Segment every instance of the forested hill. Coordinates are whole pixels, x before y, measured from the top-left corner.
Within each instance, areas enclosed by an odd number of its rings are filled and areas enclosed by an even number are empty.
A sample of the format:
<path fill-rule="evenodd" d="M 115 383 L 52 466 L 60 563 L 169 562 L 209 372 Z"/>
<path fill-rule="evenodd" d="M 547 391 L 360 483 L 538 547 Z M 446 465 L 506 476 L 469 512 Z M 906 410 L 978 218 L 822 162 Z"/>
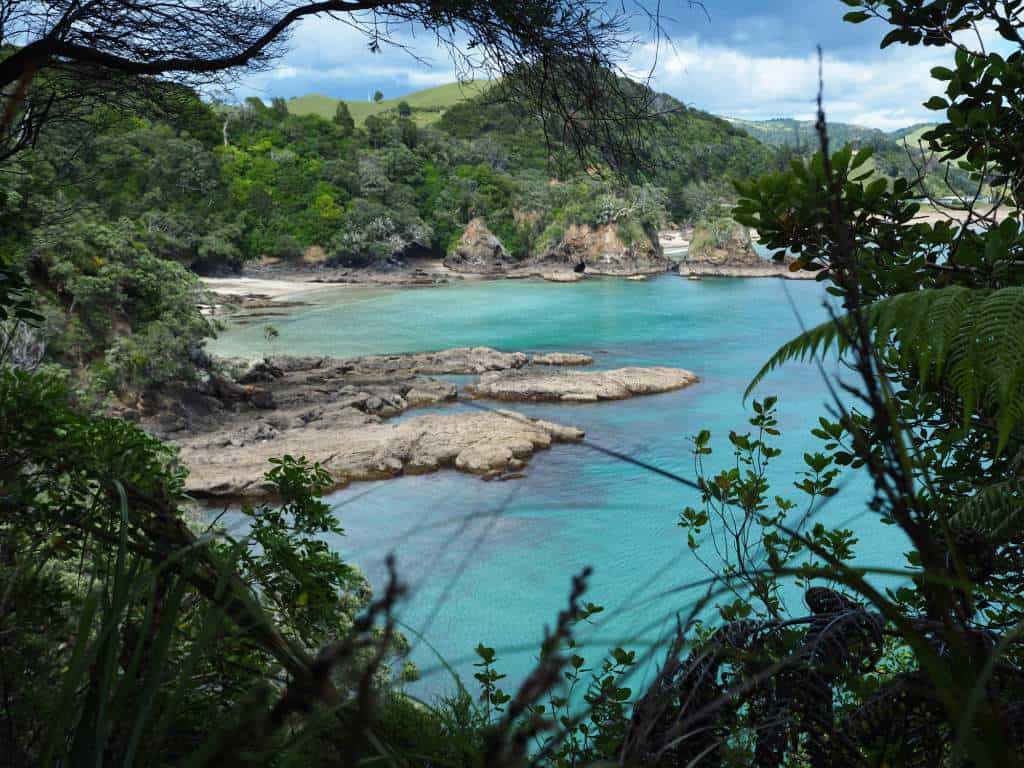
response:
<path fill-rule="evenodd" d="M 874 154 L 867 167 L 881 176 L 890 179 L 902 178 L 913 179 L 922 176 L 923 191 L 936 198 L 948 197 L 952 192 L 971 197 L 976 189 L 976 183 L 954 164 L 942 163 L 922 140 L 923 135 L 934 126 L 927 124 L 917 124 L 889 132 L 849 123 L 829 122 L 828 127 L 829 139 L 834 149 L 850 143 L 857 150 L 870 148 Z M 815 122 L 790 119 L 777 119 L 757 121 L 728 118 L 729 122 L 764 144 L 783 154 L 807 155 L 817 150 L 819 145 Z"/>
<path fill-rule="evenodd" d="M 799 149 L 817 148 L 818 140 L 815 121 L 784 118 L 757 121 L 734 118 L 726 118 L 729 122 L 763 143 L 775 147 L 786 146 Z M 828 127 L 830 140 L 838 146 L 850 143 L 895 141 L 896 136 L 880 130 L 849 123 L 829 122 Z"/>
<path fill-rule="evenodd" d="M 183 89 L 173 122 L 153 114 L 96 109 L 87 122 L 51 124 L 34 151 L 22 154 L 0 178 L 0 250 L 13 255 L 35 282 L 47 319 L 48 357 L 89 373 L 99 392 L 139 388 L 187 376 L 209 325 L 197 312 L 193 272 L 226 271 L 264 256 L 345 266 L 382 266 L 415 256 L 449 254 L 472 220 L 481 219 L 513 259 L 528 259 L 556 251 L 570 233 L 585 228 L 611 228 L 625 248 L 649 249 L 660 225 L 697 219 L 706 208 L 729 202 L 733 180 L 754 176 L 772 168 L 774 152 L 720 119 L 680 107 L 661 117 L 644 149 L 654 162 L 616 174 L 570 162 L 551 164 L 541 128 L 512 106 L 495 104 L 481 95 L 454 101 L 449 88 L 447 106 L 428 103 L 385 105 L 357 123 L 347 106 L 326 117 L 292 114 L 287 101 L 250 99 L 238 106 L 211 105 Z M 436 109 L 430 121 L 415 120 L 416 111 Z"/>

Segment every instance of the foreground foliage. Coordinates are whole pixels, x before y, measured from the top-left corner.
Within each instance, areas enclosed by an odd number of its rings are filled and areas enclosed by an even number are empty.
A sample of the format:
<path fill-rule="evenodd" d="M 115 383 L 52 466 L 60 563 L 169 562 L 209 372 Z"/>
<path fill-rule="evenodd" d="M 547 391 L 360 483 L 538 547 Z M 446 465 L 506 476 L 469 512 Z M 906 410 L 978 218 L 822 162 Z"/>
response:
<path fill-rule="evenodd" d="M 0 728 L 11 764 L 549 765 L 966 766 L 1018 765 L 1024 756 L 1021 531 L 1024 431 L 1022 407 L 1021 197 L 1024 186 L 1017 115 L 1024 62 L 1019 3 L 847 0 L 853 23 L 883 17 L 894 27 L 885 41 L 955 47 L 954 67 L 933 73 L 949 85 L 946 99 L 932 105 L 947 116 L 928 139 L 979 186 L 997 188 L 1012 210 L 1006 224 L 967 201 L 961 223 L 919 224 L 911 183 L 880 184 L 867 176 L 865 152 L 830 151 L 824 115 L 819 118 L 820 153 L 785 170 L 741 185 L 736 219 L 757 229 L 768 247 L 798 256 L 794 268 L 820 268 L 840 304 L 835 320 L 796 339 L 767 363 L 770 367 L 835 346 L 846 365 L 830 409 L 813 433 L 823 445 L 805 456 L 795 500 L 769 482 L 779 428 L 774 398 L 755 401 L 749 431 L 729 434 L 730 465 L 709 470 L 714 436 L 702 431 L 693 442 L 698 501 L 682 511 L 678 524 L 713 576 L 659 653 L 654 681 L 639 689 L 635 673 L 651 658 L 620 648 L 589 662 L 573 639 L 578 626 L 601 612 L 584 600 L 589 569 L 573 580 L 566 609 L 554 620 L 531 673 L 515 690 L 506 690 L 498 650 L 481 643 L 472 694 L 458 679 L 451 700 L 417 703 L 396 683 L 411 676 L 392 612 L 404 594 L 394 573 L 380 596 L 324 542 L 341 530 L 321 496 L 328 486 L 320 468 L 286 456 L 267 473 L 279 502 L 245 508 L 226 526 L 204 526 L 190 516 L 181 495 L 181 475 L 170 450 L 123 422 L 97 417 L 50 371 L 28 372 L 6 342 L 0 381 L 0 689 Z M 907 562 L 882 569 L 859 568 L 855 535 L 824 517 L 839 502 L 845 468 L 871 478 L 871 502 L 849 513 L 876 516 L 907 542 Z M 124 295 L 124 307 L 149 288 L 142 278 L 88 263 L 64 274 L 70 296 Z M 6 322 L 36 323 L 26 281 L 14 274 L 0 285 Z M 1014 54 L 971 50 L 951 34 L 989 20 Z M 503 185 L 479 167 L 461 172 L 500 201 Z"/>

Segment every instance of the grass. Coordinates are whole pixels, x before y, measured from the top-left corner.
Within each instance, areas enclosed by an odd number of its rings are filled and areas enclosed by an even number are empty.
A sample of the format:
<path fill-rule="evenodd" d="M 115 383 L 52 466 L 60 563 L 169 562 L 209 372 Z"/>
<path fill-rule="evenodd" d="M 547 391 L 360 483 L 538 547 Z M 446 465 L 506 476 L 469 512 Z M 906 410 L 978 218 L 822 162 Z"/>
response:
<path fill-rule="evenodd" d="M 369 116 L 397 109 L 400 102 L 405 101 L 413 110 L 413 120 L 421 127 L 437 122 L 447 108 L 483 92 L 489 87 L 491 81 L 483 80 L 464 83 L 453 83 L 417 91 L 394 99 L 385 99 L 380 102 L 345 100 L 357 125 L 362 125 Z M 299 115 L 314 114 L 328 119 L 332 118 L 340 100 L 329 96 L 314 93 L 288 100 L 288 106 L 290 113 Z"/>

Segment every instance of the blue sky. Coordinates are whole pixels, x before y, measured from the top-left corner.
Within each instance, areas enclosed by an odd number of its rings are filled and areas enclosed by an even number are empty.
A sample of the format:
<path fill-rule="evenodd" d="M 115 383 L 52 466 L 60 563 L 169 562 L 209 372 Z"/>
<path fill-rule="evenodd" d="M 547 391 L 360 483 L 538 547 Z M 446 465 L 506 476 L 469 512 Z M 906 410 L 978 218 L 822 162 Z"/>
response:
<path fill-rule="evenodd" d="M 721 115 L 755 119 L 812 116 L 817 85 L 816 45 L 825 51 L 826 106 L 830 119 L 893 129 L 930 118 L 920 104 L 939 90 L 929 77 L 930 68 L 948 61 L 949 51 L 897 46 L 880 52 L 878 42 L 888 29 L 878 21 L 852 26 L 841 21 L 848 8 L 838 0 L 705 0 L 706 13 L 689 7 L 685 0 L 662 3 L 673 46 L 657 50 L 652 42 L 637 47 L 628 63 L 629 71 L 646 74 L 653 66 L 653 86 L 693 106 Z M 418 61 L 408 52 L 391 47 L 371 55 L 361 33 L 337 21 L 323 18 L 304 21 L 292 37 L 289 51 L 270 71 L 247 77 L 235 91 L 235 96 L 288 97 L 317 92 L 348 99 L 366 99 L 378 88 L 389 98 L 456 79 L 453 63 L 429 35 L 406 28 L 395 37 L 428 64 Z"/>

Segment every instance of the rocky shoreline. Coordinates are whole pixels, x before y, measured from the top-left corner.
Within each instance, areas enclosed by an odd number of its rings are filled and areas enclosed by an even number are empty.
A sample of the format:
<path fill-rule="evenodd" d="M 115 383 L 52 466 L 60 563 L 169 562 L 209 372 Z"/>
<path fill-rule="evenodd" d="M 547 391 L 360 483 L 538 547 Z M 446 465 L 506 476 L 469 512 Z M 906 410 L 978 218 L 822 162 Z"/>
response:
<path fill-rule="evenodd" d="M 518 477 L 534 454 L 556 443 L 579 442 L 585 433 L 573 426 L 532 419 L 513 411 L 484 409 L 441 411 L 405 417 L 410 409 L 449 406 L 461 397 L 457 385 L 435 376 L 478 375 L 478 382 L 466 387 L 468 397 L 507 400 L 556 400 L 564 402 L 594 402 L 668 391 L 697 382 L 696 375 L 680 369 L 640 368 L 583 372 L 570 367 L 591 364 L 594 358 L 584 353 L 552 353 L 533 355 L 481 347 L 402 355 L 378 355 L 347 359 L 324 357 L 271 357 L 255 361 L 228 359 L 218 361 L 217 370 L 197 386 L 168 394 L 141 413 L 125 414 L 156 436 L 178 447 L 181 462 L 190 470 L 185 490 L 198 497 L 249 498 L 267 493 L 261 482 L 270 458 L 288 455 L 304 456 L 323 465 L 341 488 L 351 482 L 425 473 L 449 467 L 489 479 Z"/>
<path fill-rule="evenodd" d="M 681 277 L 694 278 L 778 278 L 792 280 L 813 280 L 817 279 L 818 272 L 802 270 L 794 271 L 790 269 L 788 264 L 772 262 L 761 260 L 765 263 L 761 265 L 748 265 L 684 263 L 679 266 L 678 273 Z"/>
<path fill-rule="evenodd" d="M 242 322 L 255 322 L 279 316 L 280 311 L 314 301 L 316 292 L 331 286 L 346 285 L 389 288 L 420 288 L 462 282 L 535 279 L 558 283 L 573 283 L 590 278 L 619 278 L 639 282 L 658 275 L 674 274 L 695 279 L 705 277 L 815 279 L 816 272 L 790 271 L 787 264 L 764 260 L 753 249 L 750 234 L 734 237 L 709 249 L 691 241 L 693 232 L 672 230 L 658 233 L 656 248 L 652 243 L 624 245 L 611 229 L 578 227 L 569 232 L 559 247 L 544 256 L 522 262 L 512 260 L 482 222 L 473 221 L 459 247 L 447 258 L 412 258 L 363 267 L 330 266 L 327 261 L 292 261 L 271 258 L 246 266 L 239 275 L 202 278 L 208 289 L 218 297 L 205 310 L 212 314 L 246 313 Z"/>

